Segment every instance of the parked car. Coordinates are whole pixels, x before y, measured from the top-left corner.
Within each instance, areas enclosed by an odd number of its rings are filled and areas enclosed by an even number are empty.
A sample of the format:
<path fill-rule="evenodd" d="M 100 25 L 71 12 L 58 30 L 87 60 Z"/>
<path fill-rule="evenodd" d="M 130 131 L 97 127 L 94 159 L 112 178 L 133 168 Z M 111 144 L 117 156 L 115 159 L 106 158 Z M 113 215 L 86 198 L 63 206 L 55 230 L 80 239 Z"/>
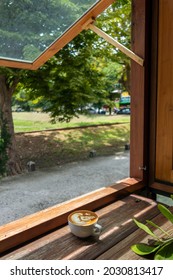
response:
<path fill-rule="evenodd" d="M 121 114 L 130 115 L 131 111 L 130 108 L 124 108 L 120 109 L 117 113 L 117 114 Z"/>
<path fill-rule="evenodd" d="M 20 107 L 19 107 L 14 111 L 19 112 L 24 112 L 24 109 Z"/>
<path fill-rule="evenodd" d="M 94 108 L 87 108 L 86 111 L 88 114 L 97 114 L 97 110 Z"/>
<path fill-rule="evenodd" d="M 98 114 L 106 114 L 106 109 L 98 109 Z"/>
<path fill-rule="evenodd" d="M 103 109 L 96 108 L 90 107 L 91 108 L 87 108 L 86 111 L 88 114 L 106 114 L 106 109 L 103 108 Z"/>

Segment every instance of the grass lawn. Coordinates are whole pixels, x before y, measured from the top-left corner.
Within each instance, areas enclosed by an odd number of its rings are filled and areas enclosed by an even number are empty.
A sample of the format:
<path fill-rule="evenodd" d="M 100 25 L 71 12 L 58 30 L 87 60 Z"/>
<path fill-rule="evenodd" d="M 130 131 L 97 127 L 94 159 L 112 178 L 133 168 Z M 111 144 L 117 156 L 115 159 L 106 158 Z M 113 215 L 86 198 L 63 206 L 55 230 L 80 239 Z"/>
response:
<path fill-rule="evenodd" d="M 22 161 L 22 165 L 26 167 L 27 162 L 31 160 L 34 161 L 39 168 L 52 166 L 56 165 L 60 165 L 64 163 L 69 162 L 87 159 L 91 151 L 95 150 L 97 156 L 101 156 L 112 155 L 123 150 L 124 150 L 124 144 L 129 143 L 130 131 L 130 126 L 128 122 L 124 124 L 119 124 L 108 126 L 108 125 L 93 127 L 79 128 L 75 129 L 42 131 L 38 132 L 20 134 L 16 134 L 17 145 L 18 153 Z"/>
<path fill-rule="evenodd" d="M 121 123 L 129 123 L 130 121 L 130 116 L 120 115 L 111 115 L 113 116 L 105 115 L 99 115 L 81 116 L 78 118 L 74 118 L 68 123 L 60 123 L 58 122 L 54 124 L 51 123 L 50 120 L 49 114 L 44 113 L 28 112 L 13 112 L 13 116 L 14 122 L 15 132 L 24 132 L 39 131 L 49 129 L 67 128 L 74 127 L 78 126 L 78 127 L 91 125 L 94 124 L 100 124 Z"/>
<path fill-rule="evenodd" d="M 61 123 L 51 124 L 50 119 L 48 114 L 38 113 L 17 112 L 13 113 L 15 129 L 15 132 L 25 132 L 21 134 L 16 134 L 16 137 L 18 153 L 21 159 L 23 166 L 26 167 L 28 161 L 33 160 L 39 168 L 57 165 L 73 161 L 87 159 L 90 153 L 90 151 L 95 150 L 98 156 L 102 156 L 114 154 L 119 151 L 124 150 L 124 144 L 129 143 L 130 133 L 130 116 L 122 116 L 118 115 L 110 116 L 104 115 L 80 116 L 80 118 L 74 118 L 70 123 Z M 87 126 L 93 124 L 102 124 L 102 126 L 98 126 L 82 128 L 80 126 Z M 57 129 L 59 128 L 66 128 L 66 130 L 50 130 L 53 129 Z M 72 127 L 79 127 L 74 129 L 67 129 Z M 105 124 L 112 124 L 111 126 Z"/>

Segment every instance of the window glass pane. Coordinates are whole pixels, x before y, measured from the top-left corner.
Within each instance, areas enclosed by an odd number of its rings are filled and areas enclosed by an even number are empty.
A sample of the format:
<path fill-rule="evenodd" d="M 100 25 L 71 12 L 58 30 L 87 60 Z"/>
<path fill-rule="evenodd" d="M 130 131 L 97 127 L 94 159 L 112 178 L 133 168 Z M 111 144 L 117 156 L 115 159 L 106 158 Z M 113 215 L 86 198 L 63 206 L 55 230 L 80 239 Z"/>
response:
<path fill-rule="evenodd" d="M 4 0 L 0 2 L 0 58 L 4 58 L 22 60 L 29 62 L 33 61 L 43 52 L 73 24 L 95 4 L 100 0 L 27 0 Z"/>

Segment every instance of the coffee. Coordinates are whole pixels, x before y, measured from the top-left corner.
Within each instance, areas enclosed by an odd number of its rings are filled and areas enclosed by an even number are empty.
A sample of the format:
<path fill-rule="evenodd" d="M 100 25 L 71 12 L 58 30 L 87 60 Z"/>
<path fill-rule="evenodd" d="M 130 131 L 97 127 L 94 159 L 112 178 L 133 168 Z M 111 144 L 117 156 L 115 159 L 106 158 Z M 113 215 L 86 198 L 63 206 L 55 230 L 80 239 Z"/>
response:
<path fill-rule="evenodd" d="M 94 236 L 98 238 L 100 235 L 102 230 L 102 226 L 98 224 L 97 225 L 98 218 L 97 214 L 94 212 L 87 210 L 77 210 L 73 212 L 68 216 L 68 224 L 72 233 L 76 236 L 81 238 L 85 238 L 90 236 Z"/>
<path fill-rule="evenodd" d="M 88 210 L 79 210 L 74 212 L 69 215 L 69 221 L 74 224 L 77 225 L 82 226 L 86 226 L 96 223 L 98 219 L 97 215 L 95 213 Z"/>

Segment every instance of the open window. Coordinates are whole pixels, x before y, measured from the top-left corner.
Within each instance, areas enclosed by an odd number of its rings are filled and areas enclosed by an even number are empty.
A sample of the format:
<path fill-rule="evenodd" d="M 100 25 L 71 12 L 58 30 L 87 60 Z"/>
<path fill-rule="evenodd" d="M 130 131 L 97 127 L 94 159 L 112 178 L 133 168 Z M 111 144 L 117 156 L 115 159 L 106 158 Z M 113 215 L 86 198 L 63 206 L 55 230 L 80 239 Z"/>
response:
<path fill-rule="evenodd" d="M 66 0 L 62 0 L 57 2 L 53 1 L 40 1 L 23 2 L 15 8 L 15 1 L 5 1 L 0 4 L 1 13 L 4 15 L 0 25 L 1 32 L 0 37 L 0 65 L 10 67 L 30 69 L 34 70 L 38 68 L 68 43 L 83 30 L 85 25 L 92 21 L 111 4 L 115 0 L 74 0 L 70 1 Z M 33 16 L 37 14 L 37 20 L 35 20 Z M 57 24 L 55 27 L 55 20 Z"/>
<path fill-rule="evenodd" d="M 144 111 L 143 104 L 140 105 L 142 100 L 144 103 L 144 89 L 145 69 L 144 65 L 145 55 L 145 47 L 146 19 L 145 21 L 146 8 L 145 1 L 137 1 L 137 5 L 133 9 L 132 21 L 136 22 L 134 37 L 133 50 L 129 50 L 102 31 L 96 27 L 96 18 L 102 12 L 114 1 L 112 0 L 105 0 L 95 1 L 89 0 L 85 1 L 79 0 L 74 0 L 69 3 L 74 3 L 74 6 L 69 5 L 68 1 L 60 1 L 60 6 L 57 10 L 52 7 L 45 9 L 51 14 L 47 15 L 48 23 L 44 24 L 42 18 L 40 18 L 40 26 L 35 26 L 32 14 L 34 7 L 28 8 L 25 3 L 21 4 L 21 14 L 27 10 L 26 15 L 26 19 L 22 25 L 20 21 L 19 12 L 18 16 L 14 15 L 8 21 L 10 22 L 3 25 L 1 52 L 0 65 L 10 67 L 34 70 L 41 66 L 51 57 L 68 43 L 84 29 L 90 29 L 118 48 L 132 59 L 132 79 L 134 74 L 138 78 L 138 71 L 140 79 L 138 87 L 132 80 L 132 93 L 133 103 L 134 105 L 139 98 L 139 90 L 140 92 L 140 100 L 138 108 L 132 105 L 133 115 L 139 114 L 138 123 L 136 117 L 132 116 L 131 129 L 132 132 L 131 137 L 130 161 L 131 159 L 130 178 L 124 180 L 119 184 L 97 191 L 93 194 L 88 194 L 82 198 L 77 199 L 59 206 L 55 206 L 14 222 L 10 224 L 5 225 L 2 230 L 2 241 L 0 247 L 1 252 L 28 240 L 28 232 L 29 238 L 33 238 L 65 223 L 68 213 L 74 209 L 86 207 L 89 209 L 95 209 L 113 201 L 121 195 L 126 195 L 132 192 L 139 190 L 143 187 L 143 180 L 145 171 L 142 147 L 137 145 L 137 142 L 142 140 L 142 146 L 144 134 L 141 123 L 144 122 Z M 13 10 L 15 3 L 13 1 L 0 5 L 9 16 Z M 57 17 L 60 8 L 62 15 L 56 27 L 51 25 L 50 15 Z M 38 1 L 36 5 L 37 9 L 42 9 L 44 5 L 42 6 L 43 1 Z M 27 18 L 32 22 L 31 27 L 33 30 L 28 30 Z M 140 9 L 142 16 L 138 18 L 137 13 L 138 8 Z M 77 11 L 72 9 L 78 4 Z M 139 127 L 141 135 L 137 134 Z M 139 33 L 143 35 L 138 39 Z M 140 28 L 137 27 L 140 21 Z M 10 32 L 14 34 L 10 37 Z M 140 148 L 136 152 L 136 147 Z"/>
<path fill-rule="evenodd" d="M 0 65 L 10 67 L 31 69 L 33 70 L 38 68 L 68 43 L 84 29 L 91 29 L 110 43 L 114 45 L 138 63 L 143 65 L 143 59 L 139 57 L 130 50 L 129 50 L 95 26 L 93 24 L 99 14 L 105 10 L 115 0 L 88 0 L 84 1 L 80 0 L 75 1 L 59 1 L 57 4 L 52 1 L 45 3 L 45 1 L 37 1 L 37 3 L 33 3 L 23 2 L 15 8 L 15 2 L 9 1 L 0 5 L 1 11 L 5 16 L 1 23 L 1 38 Z M 38 14 L 39 20 L 34 20 L 33 15 Z M 55 20 L 56 19 L 57 24 L 55 27 Z"/>
<path fill-rule="evenodd" d="M 171 121 L 166 124 L 165 137 L 165 153 L 162 149 L 163 142 L 159 135 L 161 127 L 159 119 L 165 116 L 161 105 L 163 100 L 165 108 L 170 108 L 168 115 L 171 114 L 172 106 L 171 92 L 172 92 L 172 79 L 166 88 L 168 99 L 163 98 L 165 85 L 164 81 L 168 81 L 166 66 L 163 61 L 168 61 L 173 56 L 170 49 L 172 44 L 168 40 L 173 37 L 173 32 L 171 14 L 169 11 L 173 12 L 173 0 L 168 0 L 159 1 L 157 0 L 132 0 L 132 50 L 127 52 L 132 54 L 131 71 L 131 129 L 130 152 L 130 179 L 125 180 L 119 184 L 95 193 L 94 197 L 90 195 L 67 204 L 44 211 L 33 216 L 6 227 L 2 229 L 3 241 L 0 247 L 1 252 L 28 240 L 27 237 L 33 238 L 65 223 L 68 213 L 76 208 L 82 208 L 86 206 L 90 209 L 99 208 L 115 199 L 120 195 L 125 195 L 140 189 L 144 186 L 150 191 L 157 191 L 169 193 L 173 193 L 172 180 L 172 131 Z M 18 68 L 36 69 L 46 61 L 84 29 L 89 28 L 96 31 L 93 23 L 98 15 L 111 4 L 114 0 L 88 1 L 74 1 L 74 3 L 80 2 L 85 9 L 80 11 L 76 17 L 64 27 L 66 29 L 56 29 L 61 34 L 55 36 L 52 41 L 47 44 L 43 43 L 44 47 L 40 49 L 28 38 L 29 46 L 25 44 L 23 47 L 25 51 L 22 56 L 17 53 L 18 47 L 14 53 L 10 51 L 14 43 L 9 43 L 8 39 L 1 54 L 0 65 Z M 169 164 L 169 177 L 162 177 L 162 159 L 170 152 L 171 154 Z M 44 31 L 39 31 L 36 35 L 36 41 L 41 41 L 44 36 Z M 16 27 L 16 37 L 21 39 L 18 30 L 20 26 Z M 13 1 L 9 1 L 8 8 L 13 5 Z M 3 34 L 10 35 L 10 30 Z M 1 37 L 2 42 L 5 42 L 5 38 Z M 10 57 L 6 52 L 9 48 Z M 64 0 L 59 3 L 69 3 Z M 37 1 L 38 5 L 43 1 Z M 162 31 L 167 29 L 167 33 Z M 28 39 L 24 38 L 24 43 Z M 157 161 L 161 155 L 161 160 Z M 158 13 L 159 8 L 162 12 Z M 171 29 L 167 28 L 170 24 Z M 170 61 L 171 68 L 173 63 Z M 21 46 L 21 40 L 18 46 Z M 169 143 L 169 148 L 166 144 Z M 30 50 L 32 54 L 30 57 Z"/>

